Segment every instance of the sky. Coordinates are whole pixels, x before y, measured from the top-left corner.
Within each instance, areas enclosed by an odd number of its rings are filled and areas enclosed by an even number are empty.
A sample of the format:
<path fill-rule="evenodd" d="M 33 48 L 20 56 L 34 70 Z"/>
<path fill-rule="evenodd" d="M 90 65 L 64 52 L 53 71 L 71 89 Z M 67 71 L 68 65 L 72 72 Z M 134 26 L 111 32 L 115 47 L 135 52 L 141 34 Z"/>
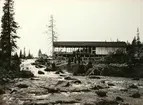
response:
<path fill-rule="evenodd" d="M 120 41 L 131 42 L 134 36 L 136 36 L 137 27 L 139 28 L 141 41 L 143 42 L 143 0 L 15 0 L 14 6 L 15 12 L 15 21 L 19 23 L 20 28 L 17 30 L 18 34 L 21 38 L 17 42 L 20 50 L 26 48 L 26 52 L 30 51 L 36 57 L 40 48 L 43 53 L 50 54 L 51 50 L 51 34 L 48 27 L 50 24 L 50 16 L 53 15 L 55 25 L 54 29 L 58 38 L 58 41 L 116 41 L 117 39 Z M 2 16 L 2 8 L 4 0 L 0 0 L 0 16 Z"/>

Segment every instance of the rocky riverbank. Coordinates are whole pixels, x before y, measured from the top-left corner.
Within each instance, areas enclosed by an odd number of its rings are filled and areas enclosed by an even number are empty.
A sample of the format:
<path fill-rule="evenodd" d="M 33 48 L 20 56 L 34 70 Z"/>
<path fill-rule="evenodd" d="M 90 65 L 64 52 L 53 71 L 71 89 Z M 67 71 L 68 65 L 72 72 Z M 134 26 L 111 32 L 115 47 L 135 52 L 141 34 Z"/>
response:
<path fill-rule="evenodd" d="M 44 71 L 44 68 L 35 68 L 35 66 L 30 64 L 35 61 L 30 60 L 27 62 L 23 62 L 23 69 L 26 68 L 34 73 L 35 77 L 26 79 L 18 78 L 20 79 L 15 79 L 15 82 L 7 84 L 6 85 L 2 87 L 4 91 L 4 93 L 0 95 L 0 105 L 142 105 L 143 95 L 143 81 L 142 79 L 138 80 L 134 80 L 130 78 L 109 77 L 105 76 L 75 76 L 65 71 L 62 72 L 64 73 L 56 73 L 56 71 L 52 71 L 50 72 Z M 43 72 L 43 74 L 38 74 L 39 70 Z"/>
<path fill-rule="evenodd" d="M 104 77 L 93 78 L 81 77 L 70 77 L 59 76 L 55 77 L 37 77 L 29 79 L 18 79 L 14 81 L 18 81 L 15 83 L 11 83 L 6 86 L 5 87 L 5 94 L 1 95 L 1 99 L 6 103 L 2 105 L 40 105 L 59 104 L 64 105 L 62 104 L 75 105 L 119 105 L 117 104 L 124 105 L 142 105 L 143 95 L 143 84 L 142 80 L 135 80 L 124 78 Z"/>

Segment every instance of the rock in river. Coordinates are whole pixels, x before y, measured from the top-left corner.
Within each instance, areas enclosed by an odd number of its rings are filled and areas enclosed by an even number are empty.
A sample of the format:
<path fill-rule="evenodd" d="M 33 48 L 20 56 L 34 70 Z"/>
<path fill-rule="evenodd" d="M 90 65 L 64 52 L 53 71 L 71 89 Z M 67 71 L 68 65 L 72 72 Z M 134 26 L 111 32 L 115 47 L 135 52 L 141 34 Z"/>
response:
<path fill-rule="evenodd" d="M 112 83 L 108 83 L 108 86 L 116 86 Z"/>
<path fill-rule="evenodd" d="M 131 80 L 140 80 L 140 78 L 138 77 L 136 77 Z"/>
<path fill-rule="evenodd" d="M 5 91 L 4 90 L 0 88 L 0 95 L 3 94 L 5 94 Z"/>
<path fill-rule="evenodd" d="M 122 98 L 118 96 L 116 97 L 116 101 L 122 101 L 123 102 L 124 101 L 123 98 Z"/>
<path fill-rule="evenodd" d="M 28 85 L 24 84 L 18 84 L 17 87 L 22 88 L 28 88 Z"/>
<path fill-rule="evenodd" d="M 98 102 L 97 101 L 96 105 L 118 105 L 120 104 L 116 101 L 112 100 L 102 100 Z"/>
<path fill-rule="evenodd" d="M 47 92 L 49 93 L 53 93 L 51 94 L 55 93 L 59 93 L 61 91 L 57 88 L 53 88 L 55 87 L 52 88 L 52 87 L 46 89 L 49 91 Z"/>
<path fill-rule="evenodd" d="M 137 85 L 133 84 L 128 87 L 131 88 L 137 89 L 139 87 Z"/>
<path fill-rule="evenodd" d="M 131 97 L 136 98 L 140 98 L 141 96 L 138 92 L 133 94 L 132 93 Z"/>
<path fill-rule="evenodd" d="M 107 96 L 106 93 L 108 92 L 104 91 L 97 91 L 96 93 L 98 96 L 103 97 Z"/>
<path fill-rule="evenodd" d="M 78 80 L 76 78 L 68 77 L 63 78 L 66 80 Z"/>
<path fill-rule="evenodd" d="M 38 74 L 46 74 L 42 71 L 38 71 Z"/>
<path fill-rule="evenodd" d="M 22 70 L 24 71 L 20 71 L 19 76 L 19 77 L 24 78 L 29 78 L 34 77 L 34 74 L 30 71 Z"/>
<path fill-rule="evenodd" d="M 91 88 L 95 90 L 103 89 L 105 88 L 99 85 L 95 85 L 95 86 Z"/>
<path fill-rule="evenodd" d="M 94 75 L 90 75 L 89 78 L 92 79 L 102 79 L 99 77 Z"/>
<path fill-rule="evenodd" d="M 73 81 L 72 82 L 72 83 L 79 84 L 83 83 L 79 80 L 75 80 Z"/>

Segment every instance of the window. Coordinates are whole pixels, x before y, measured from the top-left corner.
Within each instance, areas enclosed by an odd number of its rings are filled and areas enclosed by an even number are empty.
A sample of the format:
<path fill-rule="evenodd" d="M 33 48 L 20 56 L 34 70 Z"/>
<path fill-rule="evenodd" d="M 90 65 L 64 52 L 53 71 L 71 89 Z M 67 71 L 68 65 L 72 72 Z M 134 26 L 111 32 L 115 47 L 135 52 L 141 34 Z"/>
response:
<path fill-rule="evenodd" d="M 95 50 L 95 47 L 92 47 L 92 50 Z"/>
<path fill-rule="evenodd" d="M 92 51 L 93 54 L 95 54 L 95 51 Z"/>

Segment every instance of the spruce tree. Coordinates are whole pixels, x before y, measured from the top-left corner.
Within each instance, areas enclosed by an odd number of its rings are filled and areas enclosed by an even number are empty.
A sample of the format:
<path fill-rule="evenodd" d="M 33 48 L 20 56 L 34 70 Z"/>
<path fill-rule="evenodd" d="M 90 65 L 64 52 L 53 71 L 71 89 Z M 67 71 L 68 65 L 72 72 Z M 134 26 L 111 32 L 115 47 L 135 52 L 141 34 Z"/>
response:
<path fill-rule="evenodd" d="M 41 49 L 39 49 L 38 54 L 38 56 L 39 58 L 42 54 Z"/>
<path fill-rule="evenodd" d="M 27 58 L 26 57 L 25 46 L 24 48 L 23 59 Z"/>
<path fill-rule="evenodd" d="M 139 28 L 137 28 L 137 55 L 140 60 L 140 54 L 141 52 L 140 53 L 141 49 L 141 43 L 139 33 L 140 35 L 139 31 Z"/>
<path fill-rule="evenodd" d="M 17 53 L 16 52 L 13 56 L 14 61 L 15 60 L 18 60 L 19 58 Z"/>
<path fill-rule="evenodd" d="M 22 53 L 22 49 L 21 51 L 20 49 L 19 58 L 22 58 L 23 57 Z"/>
<path fill-rule="evenodd" d="M 32 59 L 33 57 L 30 52 L 30 49 L 27 57 L 28 59 Z"/>
<path fill-rule="evenodd" d="M 137 46 L 140 47 L 141 47 L 141 43 L 139 33 L 139 28 L 137 28 Z"/>
<path fill-rule="evenodd" d="M 13 5 L 14 1 L 12 0 L 5 0 L 4 6 L 3 7 L 3 11 L 4 13 L 1 20 L 2 23 L 1 28 L 2 28 L 1 35 L 1 45 L 3 57 L 2 60 L 3 58 L 3 62 L 5 62 L 5 66 L 9 68 L 7 69 L 10 69 L 11 63 L 11 53 L 17 48 L 16 39 L 19 38 L 16 34 L 17 34 L 17 33 L 16 29 L 17 30 L 19 26 L 18 26 L 17 22 L 14 21 L 14 13 L 15 15 Z"/>
<path fill-rule="evenodd" d="M 137 44 L 137 40 L 135 36 L 132 41 L 132 46 L 136 46 Z"/>

